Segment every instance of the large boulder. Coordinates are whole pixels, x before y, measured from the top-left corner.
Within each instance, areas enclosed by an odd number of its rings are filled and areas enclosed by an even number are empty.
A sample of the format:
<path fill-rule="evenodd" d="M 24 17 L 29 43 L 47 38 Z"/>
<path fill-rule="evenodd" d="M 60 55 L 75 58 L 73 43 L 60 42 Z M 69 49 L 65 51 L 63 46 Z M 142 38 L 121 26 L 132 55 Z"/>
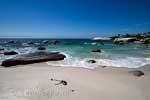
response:
<path fill-rule="evenodd" d="M 101 50 L 99 49 L 92 49 L 91 52 L 100 53 L 101 53 Z"/>
<path fill-rule="evenodd" d="M 48 61 L 52 61 L 63 60 L 66 56 L 62 54 L 61 54 L 58 52 L 34 52 L 36 53 L 31 53 L 27 54 L 19 55 L 11 59 L 6 60 L 2 62 L 1 66 L 9 67 L 10 66 L 19 65 L 28 64 L 41 62 Z"/>
<path fill-rule="evenodd" d="M 5 54 L 3 55 L 14 55 L 19 54 L 17 52 L 13 51 L 7 51 L 3 53 Z"/>

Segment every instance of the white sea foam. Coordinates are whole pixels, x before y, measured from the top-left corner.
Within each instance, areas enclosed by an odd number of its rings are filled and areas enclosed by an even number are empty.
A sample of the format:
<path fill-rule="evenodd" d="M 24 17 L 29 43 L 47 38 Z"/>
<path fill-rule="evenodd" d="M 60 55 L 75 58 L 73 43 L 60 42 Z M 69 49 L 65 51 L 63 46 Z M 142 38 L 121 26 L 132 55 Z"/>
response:
<path fill-rule="evenodd" d="M 64 60 L 60 61 L 51 61 L 47 62 L 48 65 L 55 66 L 70 67 L 80 67 L 93 69 L 100 66 L 105 66 L 120 67 L 134 68 L 138 68 L 148 64 L 150 64 L 150 58 L 144 58 L 128 57 L 122 58 L 106 59 L 102 59 L 86 58 L 82 59 L 78 57 L 73 57 L 67 54 L 64 54 L 67 56 Z M 96 63 L 91 64 L 87 62 L 88 60 L 92 59 L 96 60 Z"/>

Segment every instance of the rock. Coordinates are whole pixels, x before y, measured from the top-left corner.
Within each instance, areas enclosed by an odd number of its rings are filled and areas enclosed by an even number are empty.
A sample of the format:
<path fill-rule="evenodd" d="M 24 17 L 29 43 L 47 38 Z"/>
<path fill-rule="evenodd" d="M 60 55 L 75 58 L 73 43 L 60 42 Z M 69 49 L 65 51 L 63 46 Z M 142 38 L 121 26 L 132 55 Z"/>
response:
<path fill-rule="evenodd" d="M 51 41 L 48 43 L 54 45 L 60 43 L 59 41 L 55 40 Z"/>
<path fill-rule="evenodd" d="M 48 44 L 50 42 L 47 40 L 45 40 L 41 43 Z"/>
<path fill-rule="evenodd" d="M 28 42 L 27 44 L 31 45 L 35 44 L 33 42 Z"/>
<path fill-rule="evenodd" d="M 39 47 L 38 50 L 45 50 L 47 48 L 43 47 Z"/>
<path fill-rule="evenodd" d="M 143 43 L 140 41 L 134 41 L 134 43 L 139 44 Z"/>
<path fill-rule="evenodd" d="M 58 52 L 34 52 L 36 53 L 31 53 L 27 54 L 19 55 L 11 59 L 6 60 L 2 62 L 1 66 L 9 67 L 10 66 L 19 65 L 28 64 L 42 62 L 48 61 L 52 61 L 63 60 L 66 56 L 62 54 L 61 54 Z"/>
<path fill-rule="evenodd" d="M 15 41 L 11 40 L 11 41 L 6 42 L 8 43 L 15 43 Z"/>
<path fill-rule="evenodd" d="M 8 51 L 3 53 L 5 54 L 3 55 L 14 55 L 19 54 L 17 52 L 13 51 Z"/>
<path fill-rule="evenodd" d="M 129 73 L 133 74 L 135 76 L 139 77 L 145 74 L 144 73 L 144 72 L 137 70 L 133 71 L 129 71 Z"/>
<path fill-rule="evenodd" d="M 116 44 L 125 43 L 132 42 L 136 41 L 136 38 L 132 37 L 128 38 L 116 38 L 113 42 Z"/>
<path fill-rule="evenodd" d="M 4 48 L 0 48 L 0 51 L 6 50 Z"/>
<path fill-rule="evenodd" d="M 150 38 L 147 38 L 143 40 L 143 44 L 150 44 Z"/>
<path fill-rule="evenodd" d="M 89 60 L 86 62 L 91 63 L 96 63 L 96 61 L 94 60 Z"/>
<path fill-rule="evenodd" d="M 101 53 L 101 50 L 99 49 L 92 49 L 91 52 L 94 52 Z"/>

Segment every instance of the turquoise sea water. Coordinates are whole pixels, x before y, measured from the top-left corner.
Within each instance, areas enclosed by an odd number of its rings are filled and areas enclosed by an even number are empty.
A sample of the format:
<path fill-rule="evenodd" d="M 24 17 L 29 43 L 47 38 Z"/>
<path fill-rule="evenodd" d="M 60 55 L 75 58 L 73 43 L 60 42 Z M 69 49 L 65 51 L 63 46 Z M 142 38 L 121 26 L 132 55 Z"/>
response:
<path fill-rule="evenodd" d="M 37 47 L 43 46 L 46 47 L 46 51 L 58 51 L 66 55 L 67 57 L 62 61 L 55 61 L 47 62 L 47 64 L 54 66 L 74 67 L 94 68 L 96 67 L 103 66 L 126 67 L 133 68 L 141 67 L 145 65 L 150 64 L 150 46 L 148 46 L 140 44 L 117 45 L 113 44 L 112 41 L 93 41 L 89 39 L 54 39 L 60 41 L 60 43 L 56 45 L 45 45 L 40 43 L 44 40 L 48 40 L 48 39 L 3 39 L 0 40 L 0 48 L 4 48 L 7 50 L 14 50 L 18 52 L 21 54 L 38 51 L 37 50 Z M 0 61 L 10 58 L 15 56 L 5 56 L 2 54 L 0 54 Z M 102 50 L 102 53 L 92 53 L 91 50 L 95 48 L 97 48 Z M 94 64 L 90 64 L 86 61 L 90 59 L 92 59 L 96 60 L 96 63 Z M 9 41 L 12 40 L 16 41 L 16 42 L 12 44 L 5 43 L 8 41 Z M 30 45 L 26 44 L 29 42 L 32 42 L 36 44 Z M 49 40 L 52 40 L 53 39 L 49 39 Z"/>

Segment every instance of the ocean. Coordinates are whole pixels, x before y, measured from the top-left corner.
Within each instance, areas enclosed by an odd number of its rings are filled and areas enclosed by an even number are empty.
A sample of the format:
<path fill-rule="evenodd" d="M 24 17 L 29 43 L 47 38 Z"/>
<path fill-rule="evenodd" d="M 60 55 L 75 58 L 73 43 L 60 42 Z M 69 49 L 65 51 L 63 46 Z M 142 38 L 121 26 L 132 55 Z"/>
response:
<path fill-rule="evenodd" d="M 43 48 L 43 46 L 47 49 L 44 51 L 58 51 L 66 55 L 66 58 L 64 60 L 60 61 L 51 61 L 47 62 L 48 65 L 53 66 L 73 67 L 79 67 L 88 68 L 92 69 L 97 67 L 104 66 L 121 67 L 136 68 L 141 67 L 145 65 L 150 64 L 150 46 L 139 44 L 116 45 L 111 41 L 95 41 L 88 39 L 0 39 L 0 48 L 4 48 L 6 51 L 10 51 L 13 50 L 19 53 L 20 54 L 24 54 L 37 51 L 37 48 L 42 46 Z M 60 42 L 60 43 L 55 45 L 51 45 L 41 44 L 42 40 L 43 42 L 45 40 L 56 40 Z M 8 59 L 16 56 L 17 55 L 9 56 L 4 56 L 1 52 L 0 54 L 0 62 L 5 61 L 3 60 Z M 90 51 L 93 49 L 97 48 L 95 49 L 100 49 L 103 51 L 100 53 L 94 53 Z M 91 59 L 96 60 L 96 63 L 91 64 L 86 61 Z M 15 43 L 6 43 L 11 40 L 15 41 Z M 29 42 L 33 42 L 35 44 L 28 44 Z"/>

